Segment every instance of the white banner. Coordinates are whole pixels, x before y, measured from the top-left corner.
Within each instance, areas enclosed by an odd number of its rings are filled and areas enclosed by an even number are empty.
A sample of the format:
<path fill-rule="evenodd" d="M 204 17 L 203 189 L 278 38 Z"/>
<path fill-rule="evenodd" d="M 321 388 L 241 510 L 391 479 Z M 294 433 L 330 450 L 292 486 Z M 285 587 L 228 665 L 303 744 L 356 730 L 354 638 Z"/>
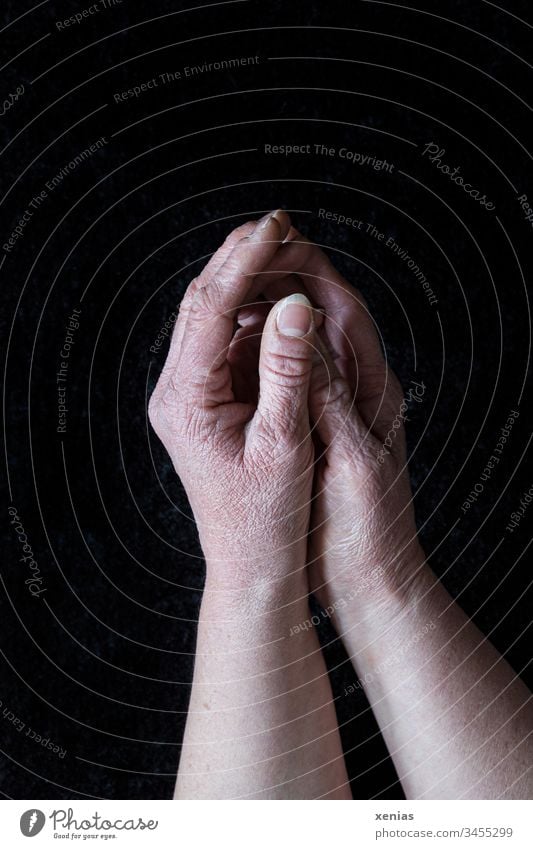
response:
<path fill-rule="evenodd" d="M 0 808 L 1 845 L 7 848 L 32 845 L 36 847 L 59 846 L 69 841 L 82 845 L 167 848 L 229 846 L 233 849 L 288 849 L 305 844 L 320 848 L 410 847 L 505 847 L 511 849 L 532 849 L 533 802 L 525 801 L 446 801 L 390 802 L 358 801 L 330 804 L 326 802 L 196 801 L 89 801 L 39 800 L 35 801 L 4 801 Z"/>

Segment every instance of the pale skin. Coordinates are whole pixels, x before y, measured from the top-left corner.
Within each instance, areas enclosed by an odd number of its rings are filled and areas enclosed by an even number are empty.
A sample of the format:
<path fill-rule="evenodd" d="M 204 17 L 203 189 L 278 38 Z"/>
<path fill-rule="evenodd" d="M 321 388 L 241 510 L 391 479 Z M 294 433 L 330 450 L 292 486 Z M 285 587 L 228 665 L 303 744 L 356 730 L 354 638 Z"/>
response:
<path fill-rule="evenodd" d="M 150 403 L 151 422 L 164 443 L 187 490 L 195 516 L 206 561 L 207 577 L 200 617 L 194 682 L 176 789 L 177 798 L 350 798 L 329 681 L 316 636 L 311 629 L 302 636 L 290 636 L 291 627 L 308 617 L 308 578 L 305 570 L 313 467 L 313 453 L 307 401 L 314 351 L 313 313 L 308 302 L 286 307 L 285 316 L 292 334 L 303 321 L 302 336 L 280 334 L 279 311 L 271 315 L 262 333 L 259 365 L 260 398 L 248 398 L 249 382 L 240 367 L 239 342 L 232 342 L 235 313 L 250 298 L 255 276 L 269 264 L 290 229 L 287 215 L 268 218 L 263 226 L 246 225 L 230 237 L 190 288 L 183 302 L 167 362 Z"/>
<path fill-rule="evenodd" d="M 376 331 L 361 295 L 341 277 L 323 253 L 296 232 L 285 213 L 279 211 L 258 229 L 253 221 L 234 231 L 186 293 L 166 364 L 150 403 L 150 418 L 186 488 L 199 530 L 207 571 L 190 708 L 176 786 L 176 798 L 351 798 L 328 678 L 315 633 L 294 627 L 308 618 L 309 589 L 332 611 L 333 620 L 365 689 L 408 798 L 532 798 L 531 693 L 433 576 L 418 540 L 412 507 L 402 420 L 392 440 L 386 438 L 404 400 L 403 391 L 385 361 Z M 290 335 L 282 334 L 283 313 Z"/>

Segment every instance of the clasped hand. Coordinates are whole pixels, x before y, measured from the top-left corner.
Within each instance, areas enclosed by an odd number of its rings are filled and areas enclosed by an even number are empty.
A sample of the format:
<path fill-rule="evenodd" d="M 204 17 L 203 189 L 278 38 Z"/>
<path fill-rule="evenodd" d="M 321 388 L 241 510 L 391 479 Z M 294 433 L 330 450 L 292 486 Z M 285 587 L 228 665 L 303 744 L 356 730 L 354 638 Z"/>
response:
<path fill-rule="evenodd" d="M 405 396 L 386 362 L 376 328 L 361 295 L 342 278 L 322 252 L 292 228 L 288 215 L 280 211 L 235 229 L 185 293 L 165 365 L 149 404 L 150 419 L 189 495 L 206 561 L 206 584 L 200 613 L 194 679 L 176 786 L 177 798 L 351 798 L 330 684 L 316 631 L 296 626 L 307 618 L 310 590 L 329 613 L 365 691 L 408 798 L 531 798 L 532 726 L 531 694 L 509 665 L 459 607 L 429 569 L 417 539 L 408 474 L 403 424 L 409 403 L 421 402 L 422 381 Z"/>
<path fill-rule="evenodd" d="M 166 448 L 189 496 L 209 570 L 208 579 L 214 586 L 276 590 L 276 582 L 290 577 L 303 588 L 304 564 L 309 563 L 309 583 L 324 604 L 358 580 L 364 581 L 367 603 L 401 591 L 413 577 L 400 572 L 401 563 L 412 563 L 417 543 L 406 470 L 404 432 L 398 432 L 389 448 L 384 447 L 387 433 L 404 400 L 398 382 L 386 364 L 374 325 L 362 296 L 342 278 L 322 252 L 294 230 L 286 213 L 279 211 L 235 229 L 185 293 L 167 360 L 149 406 L 150 421 Z"/>

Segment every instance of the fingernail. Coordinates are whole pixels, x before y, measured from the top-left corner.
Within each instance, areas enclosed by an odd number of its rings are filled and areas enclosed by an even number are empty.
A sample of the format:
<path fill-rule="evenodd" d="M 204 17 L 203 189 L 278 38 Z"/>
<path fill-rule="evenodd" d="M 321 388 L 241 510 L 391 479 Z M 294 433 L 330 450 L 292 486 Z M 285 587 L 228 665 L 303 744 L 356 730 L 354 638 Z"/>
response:
<path fill-rule="evenodd" d="M 256 231 L 261 230 L 268 226 L 271 220 L 276 217 L 277 214 L 283 210 L 277 209 L 268 213 L 260 219 L 257 223 L 256 227 Z"/>
<path fill-rule="evenodd" d="M 283 300 L 278 308 L 276 319 L 279 332 L 286 336 L 301 337 L 306 335 L 310 332 L 313 322 L 312 305 L 305 295 L 299 293 L 288 296 Z"/>

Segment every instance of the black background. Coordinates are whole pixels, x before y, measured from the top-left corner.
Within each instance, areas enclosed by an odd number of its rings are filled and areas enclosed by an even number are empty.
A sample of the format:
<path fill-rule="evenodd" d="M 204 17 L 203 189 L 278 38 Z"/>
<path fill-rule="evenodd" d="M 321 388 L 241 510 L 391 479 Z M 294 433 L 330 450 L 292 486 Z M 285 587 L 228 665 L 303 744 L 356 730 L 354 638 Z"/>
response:
<path fill-rule="evenodd" d="M 531 275 L 533 232 L 516 198 L 531 193 L 531 26 L 528 2 L 434 2 L 410 7 L 380 2 L 319 2 L 136 3 L 125 1 L 60 31 L 55 23 L 91 5 L 45 2 L 33 10 L 27 1 L 2 3 L 2 100 L 23 83 L 25 92 L 0 119 L 2 203 L 1 240 L 4 245 L 33 196 L 79 153 L 103 135 L 107 144 L 67 175 L 34 214 L 10 253 L 0 250 L 6 384 L 8 486 L 3 521 L 6 551 L 1 568 L 0 778 L 3 796 L 18 798 L 167 798 L 172 794 L 192 677 L 195 629 L 204 571 L 190 510 L 164 450 L 146 423 L 146 401 L 166 356 L 149 350 L 194 275 L 232 227 L 282 205 L 303 231 L 328 249 L 338 266 L 367 296 L 394 367 L 404 383 L 424 380 L 425 398 L 411 413 L 408 431 L 418 524 L 434 570 L 530 685 L 529 531 L 532 511 L 511 534 L 505 527 L 533 481 L 528 452 L 530 429 L 526 412 L 530 319 L 525 283 Z M 343 695 L 356 676 L 327 622 L 321 629 L 355 798 L 402 798 L 402 791 L 361 689 Z M 407 265 L 369 234 L 319 218 L 321 207 L 372 223 L 409 253 L 426 275 L 439 302 L 432 306 Z M 343 147 L 390 161 L 392 174 L 319 154 L 286 157 L 264 154 L 264 144 L 298 144 Z M 257 54 L 259 62 L 233 70 L 212 70 L 149 90 L 117 104 L 113 94 L 187 66 Z M 74 307 L 82 310 L 69 362 L 67 433 L 58 434 L 56 376 L 66 325 Z M 6 508 L 15 505 L 35 554 L 46 591 L 34 599 L 24 582 L 28 572 Z M 421 155 L 429 141 L 446 150 L 443 159 L 495 203 L 495 211 L 486 210 Z M 460 508 L 480 477 L 511 410 L 521 411 L 499 464 L 466 514 Z M 62 759 L 16 729 L 11 714 L 68 752 Z"/>

